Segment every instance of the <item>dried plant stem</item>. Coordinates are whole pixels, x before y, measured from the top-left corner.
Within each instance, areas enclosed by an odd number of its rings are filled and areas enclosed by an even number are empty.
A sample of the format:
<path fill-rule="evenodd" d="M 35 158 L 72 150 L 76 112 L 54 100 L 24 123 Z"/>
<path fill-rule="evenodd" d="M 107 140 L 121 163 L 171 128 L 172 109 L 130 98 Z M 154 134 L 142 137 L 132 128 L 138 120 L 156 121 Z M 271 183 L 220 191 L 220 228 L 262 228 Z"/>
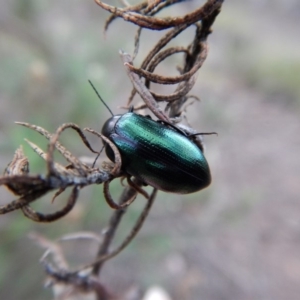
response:
<path fill-rule="evenodd" d="M 122 217 L 126 210 L 119 210 L 114 213 L 111 218 L 109 223 L 108 230 L 102 243 L 99 249 L 96 261 L 92 264 L 83 267 L 85 268 L 93 266 L 93 273 L 99 275 L 104 262 L 105 261 L 119 254 L 133 239 L 137 234 L 141 228 L 145 219 L 147 216 L 152 206 L 156 196 L 157 190 L 153 188 L 153 191 L 147 203 L 140 216 L 136 222 L 129 235 L 127 236 L 119 247 L 111 252 L 107 252 L 115 234 L 117 228 L 121 221 Z M 131 188 L 126 188 L 121 196 L 120 203 L 125 202 L 135 191 Z"/>
<path fill-rule="evenodd" d="M 104 183 L 104 195 L 107 202 L 114 209 L 105 232 L 101 240 L 95 261 L 78 269 L 74 272 L 63 270 L 61 265 L 56 269 L 45 263 L 46 272 L 57 283 L 70 284 L 73 292 L 79 290 L 88 291 L 93 290 L 99 299 L 108 299 L 109 295 L 99 279 L 102 268 L 105 262 L 119 254 L 134 238 L 141 228 L 152 206 L 158 191 L 154 188 L 150 196 L 143 189 L 141 180 L 135 179 L 131 182 L 131 177 L 122 166 L 121 153 L 115 144 L 108 138 L 90 128 L 84 129 L 96 135 L 111 147 L 115 158 L 114 163 L 103 165 L 104 170 L 84 163 L 64 147 L 59 141 L 61 134 L 68 128 L 76 131 L 83 143 L 91 152 L 100 154 L 92 148 L 80 127 L 73 123 L 67 123 L 60 126 L 53 134 L 38 126 L 22 122 L 16 123 L 34 130 L 43 136 L 49 141 L 48 148 L 45 152 L 32 142 L 26 140 L 32 149 L 46 162 L 47 172 L 46 176 L 33 176 L 29 174 L 29 163 L 21 148 L 17 150 L 14 157 L 5 170 L 4 176 L 0 177 L 0 185 L 4 185 L 19 198 L 6 205 L 0 207 L 0 214 L 4 214 L 20 208 L 25 216 L 37 222 L 51 222 L 66 215 L 74 206 L 78 197 L 80 190 L 87 185 Z M 132 83 L 133 87 L 127 106 L 131 105 L 132 101 L 137 92 L 145 103 L 133 109 L 147 108 L 162 122 L 180 130 L 184 125 L 174 125 L 181 116 L 187 101 L 191 96 L 187 95 L 193 87 L 197 76 L 197 72 L 202 66 L 207 56 L 208 49 L 207 38 L 211 32 L 211 27 L 220 11 L 223 0 L 208 0 L 200 7 L 185 15 L 177 17 L 159 18 L 155 16 L 159 11 L 183 0 L 145 0 L 136 5 L 130 5 L 124 0 L 122 2 L 126 8 L 118 8 L 107 4 L 100 0 L 94 0 L 99 6 L 112 14 L 105 23 L 105 31 L 112 21 L 119 17 L 137 25 L 138 29 L 134 41 L 134 52 L 133 57 L 125 52 L 120 52 L 126 72 Z M 148 200 L 128 235 L 117 248 L 110 250 L 114 237 L 128 206 L 133 202 L 138 192 Z M 56 212 L 49 214 L 43 214 L 35 211 L 31 208 L 30 204 L 50 191 L 56 191 L 53 200 L 69 187 L 73 188 L 65 206 Z M 154 45 L 145 56 L 139 68 L 133 65 L 133 60 L 138 51 L 141 34 L 143 28 L 154 30 L 161 30 L 170 29 Z M 153 73 L 157 66 L 167 58 L 178 53 L 184 53 L 184 59 L 177 76 L 165 76 Z M 113 201 L 109 191 L 109 184 L 114 178 L 127 177 L 128 186 L 124 190 L 118 202 Z M 195 30 L 194 37 L 190 45 L 165 47 L 191 25 Z M 166 95 L 155 93 L 149 88 L 152 83 L 167 85 L 175 85 L 173 92 Z M 57 149 L 66 160 L 69 166 L 64 166 L 54 161 L 54 153 Z M 92 270 L 90 275 L 83 278 L 80 271 L 88 268 Z M 197 142 L 198 136 L 194 136 L 193 140 L 203 151 L 202 144 Z M 160 102 L 166 102 L 164 111 L 160 106 Z"/>

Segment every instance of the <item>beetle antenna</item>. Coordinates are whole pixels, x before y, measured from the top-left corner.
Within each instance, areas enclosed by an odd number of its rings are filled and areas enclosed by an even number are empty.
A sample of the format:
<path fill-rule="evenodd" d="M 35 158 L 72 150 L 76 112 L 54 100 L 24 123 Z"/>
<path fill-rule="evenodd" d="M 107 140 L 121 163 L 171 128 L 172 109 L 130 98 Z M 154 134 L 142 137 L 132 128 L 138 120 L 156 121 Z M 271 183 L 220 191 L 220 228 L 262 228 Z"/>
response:
<path fill-rule="evenodd" d="M 98 92 L 95 87 L 92 83 L 91 80 L 88 80 L 88 81 L 92 87 L 96 94 L 100 100 L 108 110 L 111 114 L 113 117 L 114 115 L 110 108 L 109 107 L 102 98 Z"/>
<path fill-rule="evenodd" d="M 104 145 L 98 153 L 92 165 L 92 168 L 94 168 L 97 161 L 104 148 Z"/>

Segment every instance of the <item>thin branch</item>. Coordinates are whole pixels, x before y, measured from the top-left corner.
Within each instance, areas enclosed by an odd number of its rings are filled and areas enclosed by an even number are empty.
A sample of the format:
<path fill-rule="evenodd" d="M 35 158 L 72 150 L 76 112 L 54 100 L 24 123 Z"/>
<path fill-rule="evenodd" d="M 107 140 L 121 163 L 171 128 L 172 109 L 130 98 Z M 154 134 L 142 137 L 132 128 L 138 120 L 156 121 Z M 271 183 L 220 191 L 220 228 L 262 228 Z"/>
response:
<path fill-rule="evenodd" d="M 101 246 L 97 259 L 93 263 L 86 265 L 78 270 L 87 269 L 85 268 L 93 267 L 93 274 L 99 274 L 104 261 L 112 258 L 119 254 L 134 238 L 137 234 L 141 228 L 154 202 L 157 193 L 157 189 L 153 189 L 153 191 L 147 203 L 140 216 L 136 222 L 130 233 L 124 240 L 116 249 L 109 252 L 108 251 L 109 246 L 113 238 L 116 229 L 124 213 L 123 211 L 116 211 L 115 215 L 112 216 L 111 221 L 112 222 L 110 227 L 108 227 L 112 229 L 112 234 L 109 234 L 108 237 L 107 242 L 103 241 L 103 249 Z M 125 190 L 124 194 L 130 192 Z"/>
<path fill-rule="evenodd" d="M 206 2 L 203 6 L 193 12 L 182 17 L 166 18 L 157 18 L 150 16 L 145 16 L 141 14 L 134 12 L 129 12 L 126 10 L 111 6 L 99 0 L 94 0 L 99 6 L 108 11 L 114 15 L 122 18 L 125 20 L 133 23 L 140 27 L 146 28 L 154 30 L 163 30 L 172 27 L 176 27 L 184 24 L 188 26 L 202 19 L 206 16 L 210 14 L 214 10 L 221 7 L 223 0 L 210 0 Z"/>

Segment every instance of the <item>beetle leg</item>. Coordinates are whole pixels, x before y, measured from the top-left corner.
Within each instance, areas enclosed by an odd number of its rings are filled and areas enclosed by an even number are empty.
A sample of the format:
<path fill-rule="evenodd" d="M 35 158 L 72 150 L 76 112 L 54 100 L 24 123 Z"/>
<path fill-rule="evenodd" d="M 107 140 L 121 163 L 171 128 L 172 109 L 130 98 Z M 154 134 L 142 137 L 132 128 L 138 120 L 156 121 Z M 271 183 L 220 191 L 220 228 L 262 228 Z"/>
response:
<path fill-rule="evenodd" d="M 218 135 L 217 134 L 216 132 L 210 132 L 206 133 L 201 133 L 191 134 L 188 136 L 200 149 L 204 154 L 205 146 L 203 142 L 202 137 L 204 135 L 210 135 L 214 134 Z"/>
<path fill-rule="evenodd" d="M 169 122 L 168 122 L 161 120 L 157 120 L 158 123 L 162 123 L 162 124 L 170 126 L 172 128 L 178 132 L 185 136 L 189 136 L 186 134 L 186 132 L 179 128 L 175 125 Z"/>
<path fill-rule="evenodd" d="M 130 104 L 128 112 L 133 112 L 134 111 L 134 107 L 135 106 L 131 105 Z"/>
<path fill-rule="evenodd" d="M 103 185 L 104 189 L 103 187 L 104 196 L 109 206 L 114 209 L 123 209 L 130 205 L 135 199 L 136 198 L 136 194 L 132 195 L 134 196 L 130 198 L 130 199 L 125 202 L 121 204 L 118 204 L 113 200 L 109 190 L 109 185 L 110 181 L 105 181 Z"/>
<path fill-rule="evenodd" d="M 200 136 L 205 135 L 214 135 L 212 134 L 218 135 L 218 133 L 216 132 L 203 132 L 199 133 L 191 134 L 190 137 L 195 137 L 193 136 L 202 135 Z"/>
<path fill-rule="evenodd" d="M 22 210 L 25 216 L 36 222 L 52 222 L 64 216 L 71 211 L 75 204 L 78 196 L 79 188 L 80 187 L 76 186 L 73 189 L 71 194 L 66 205 L 60 210 L 51 214 L 43 214 L 35 211 L 28 205 L 21 207 Z"/>
<path fill-rule="evenodd" d="M 84 130 L 96 135 L 101 138 L 104 141 L 110 146 L 114 153 L 115 161 L 115 165 L 112 171 L 111 170 L 111 175 L 116 176 L 120 175 L 122 162 L 120 153 L 118 149 L 108 138 L 101 134 L 90 128 L 85 128 Z"/>
<path fill-rule="evenodd" d="M 130 177 L 132 177 L 128 175 L 127 178 L 128 185 L 141 194 L 147 199 L 149 199 L 149 196 L 147 192 L 142 188 L 134 182 L 132 181 Z"/>

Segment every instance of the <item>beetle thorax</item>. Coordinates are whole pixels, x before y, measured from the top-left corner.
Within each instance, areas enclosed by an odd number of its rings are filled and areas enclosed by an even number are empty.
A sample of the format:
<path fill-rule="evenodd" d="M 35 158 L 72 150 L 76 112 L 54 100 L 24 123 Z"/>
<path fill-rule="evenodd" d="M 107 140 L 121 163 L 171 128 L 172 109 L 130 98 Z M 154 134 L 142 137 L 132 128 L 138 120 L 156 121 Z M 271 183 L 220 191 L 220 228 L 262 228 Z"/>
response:
<path fill-rule="evenodd" d="M 102 128 L 102 133 L 105 137 L 109 138 L 110 136 L 114 131 L 115 126 L 118 121 L 122 115 L 120 114 L 118 115 L 116 115 L 108 119 L 104 124 Z"/>

